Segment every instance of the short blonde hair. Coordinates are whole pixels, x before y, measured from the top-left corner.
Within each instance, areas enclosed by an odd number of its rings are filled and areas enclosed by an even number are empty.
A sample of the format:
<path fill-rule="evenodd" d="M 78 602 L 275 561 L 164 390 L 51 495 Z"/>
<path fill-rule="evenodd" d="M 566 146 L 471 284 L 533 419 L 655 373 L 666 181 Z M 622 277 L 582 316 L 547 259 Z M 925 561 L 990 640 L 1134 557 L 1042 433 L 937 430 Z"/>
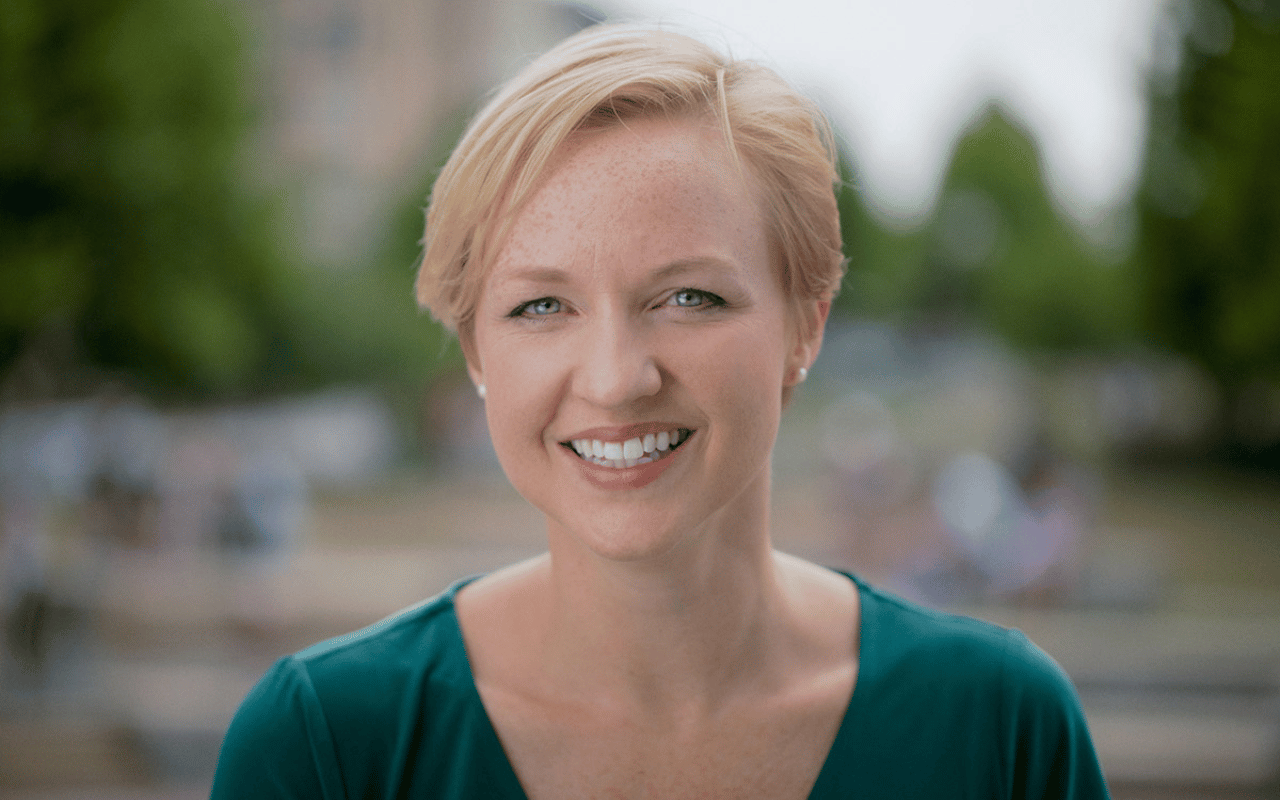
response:
<path fill-rule="evenodd" d="M 537 185 L 554 154 L 575 131 L 609 126 L 642 116 L 705 114 L 717 120 L 735 158 L 745 162 L 758 180 L 771 220 L 772 236 L 779 253 L 782 286 L 795 307 L 812 300 L 830 300 L 837 292 L 845 269 L 834 188 L 838 180 L 834 142 L 828 122 L 815 105 L 768 68 L 753 62 L 730 60 L 690 36 L 637 25 L 601 25 L 572 36 L 530 64 L 500 90 L 474 118 L 434 184 L 426 218 L 423 255 L 416 283 L 417 298 L 446 328 L 467 336 L 486 273 L 514 216 Z"/>

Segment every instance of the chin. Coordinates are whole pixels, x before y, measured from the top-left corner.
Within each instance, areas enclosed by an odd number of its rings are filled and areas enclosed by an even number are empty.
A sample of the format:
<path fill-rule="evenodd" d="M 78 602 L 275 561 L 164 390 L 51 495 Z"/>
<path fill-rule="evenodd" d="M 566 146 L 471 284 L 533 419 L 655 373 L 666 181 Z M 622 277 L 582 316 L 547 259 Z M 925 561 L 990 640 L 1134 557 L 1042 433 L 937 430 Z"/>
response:
<path fill-rule="evenodd" d="M 689 542 L 690 534 L 678 532 L 685 529 L 669 524 L 656 524 L 651 518 L 643 520 L 631 519 L 596 520 L 588 527 L 580 521 L 567 523 L 555 521 L 549 516 L 549 531 L 553 553 L 566 547 L 587 552 L 602 560 L 624 563 L 660 562 Z"/>

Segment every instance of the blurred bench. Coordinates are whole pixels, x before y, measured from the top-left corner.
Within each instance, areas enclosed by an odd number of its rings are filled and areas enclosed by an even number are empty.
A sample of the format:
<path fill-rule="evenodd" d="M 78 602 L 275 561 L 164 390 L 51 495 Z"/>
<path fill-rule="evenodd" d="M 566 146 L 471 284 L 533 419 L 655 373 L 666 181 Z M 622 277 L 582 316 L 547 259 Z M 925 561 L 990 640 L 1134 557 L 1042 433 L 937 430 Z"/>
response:
<path fill-rule="evenodd" d="M 1020 629 L 1059 661 L 1078 687 L 1101 760 L 1117 800 L 1124 798 L 1272 798 L 1280 796 L 1280 613 L 1227 616 L 1212 614 L 1078 611 L 984 608 L 970 613 Z"/>

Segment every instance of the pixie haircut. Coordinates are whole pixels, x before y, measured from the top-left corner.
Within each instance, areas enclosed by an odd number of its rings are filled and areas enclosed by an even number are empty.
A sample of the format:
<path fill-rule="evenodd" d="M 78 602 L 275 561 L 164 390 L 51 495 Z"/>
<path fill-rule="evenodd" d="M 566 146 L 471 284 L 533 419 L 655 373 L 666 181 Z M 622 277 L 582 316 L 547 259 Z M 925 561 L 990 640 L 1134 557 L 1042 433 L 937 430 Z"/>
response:
<path fill-rule="evenodd" d="M 838 290 L 844 267 L 834 188 L 838 179 L 833 138 L 827 121 L 815 105 L 768 68 L 753 62 L 731 60 L 688 35 L 636 25 L 601 25 L 577 33 L 531 63 L 502 88 L 474 118 L 436 180 L 427 211 L 423 253 L 416 284 L 417 299 L 447 328 L 468 338 L 483 281 L 512 220 L 537 185 L 558 149 L 574 132 L 611 127 L 641 117 L 705 117 L 721 128 L 733 159 L 753 174 L 761 189 L 783 288 L 797 312 L 810 300 L 831 300 Z M 795 317 L 806 328 L 811 323 L 806 313 Z"/>

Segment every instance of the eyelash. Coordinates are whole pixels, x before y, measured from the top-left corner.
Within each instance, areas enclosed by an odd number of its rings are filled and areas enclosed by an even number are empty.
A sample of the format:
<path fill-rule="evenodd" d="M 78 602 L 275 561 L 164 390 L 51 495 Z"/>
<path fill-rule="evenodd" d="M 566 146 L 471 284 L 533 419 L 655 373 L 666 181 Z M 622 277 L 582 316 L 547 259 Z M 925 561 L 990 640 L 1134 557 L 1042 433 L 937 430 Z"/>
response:
<path fill-rule="evenodd" d="M 682 288 L 672 293 L 663 304 L 664 306 L 681 295 L 689 294 L 698 296 L 704 301 L 695 306 L 682 306 L 674 303 L 675 307 L 700 309 L 722 307 L 726 305 L 726 301 L 721 297 L 713 293 L 703 290 L 691 288 Z"/>
<path fill-rule="evenodd" d="M 674 307 L 699 310 L 723 307 L 728 304 L 723 298 L 713 293 L 703 290 L 692 288 L 683 288 L 672 292 L 662 303 L 656 304 L 654 308 L 670 305 Z M 551 296 L 547 296 L 521 303 L 509 312 L 508 317 L 513 318 L 535 318 L 552 316 L 563 309 L 563 301 Z M 694 295 L 703 301 L 694 306 L 686 306 L 671 302 L 681 295 Z M 545 314 L 529 314 L 531 309 L 544 303 L 552 303 L 556 305 L 556 310 Z"/>
<path fill-rule="evenodd" d="M 548 296 L 535 299 L 521 304 L 514 308 L 508 315 L 510 318 L 520 318 L 550 316 L 552 314 L 536 314 L 530 315 L 526 313 L 530 309 L 543 303 L 549 302 L 557 304 L 557 306 L 564 306 L 561 300 Z"/>

